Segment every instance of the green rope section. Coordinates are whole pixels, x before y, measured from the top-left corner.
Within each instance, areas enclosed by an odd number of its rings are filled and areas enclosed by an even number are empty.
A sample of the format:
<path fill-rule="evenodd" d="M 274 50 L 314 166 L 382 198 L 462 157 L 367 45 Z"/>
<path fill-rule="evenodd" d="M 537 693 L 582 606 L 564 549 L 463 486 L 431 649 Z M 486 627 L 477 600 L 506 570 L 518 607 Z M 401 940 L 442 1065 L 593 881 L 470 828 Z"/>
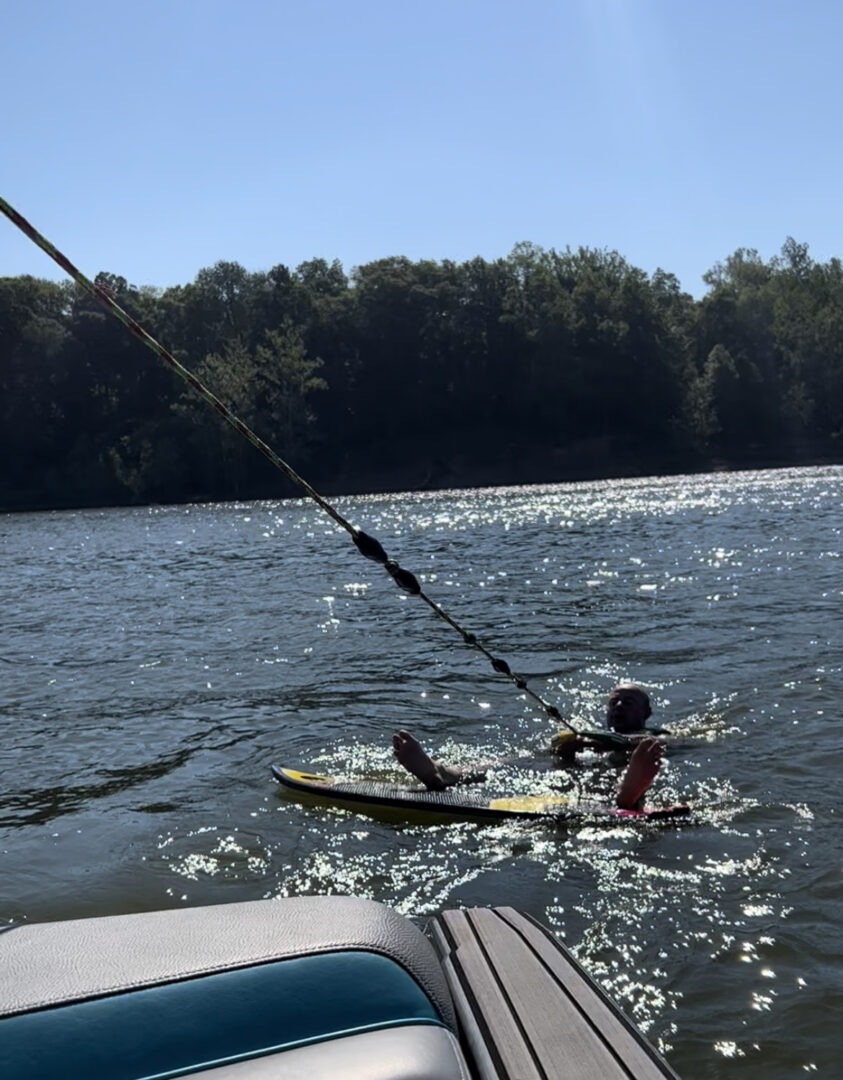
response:
<path fill-rule="evenodd" d="M 419 597 L 441 618 L 459 633 L 466 644 L 476 649 L 489 660 L 494 671 L 505 676 L 545 711 L 547 715 L 576 735 L 582 735 L 597 743 L 620 747 L 629 745 L 623 737 L 607 732 L 581 732 L 563 718 L 560 712 L 529 687 L 526 679 L 513 672 L 506 660 L 496 656 L 471 633 L 467 631 L 436 602 L 425 593 L 415 575 L 390 558 L 378 540 L 351 524 L 300 475 L 242 421 L 207 387 L 137 323 L 115 300 L 108 290 L 88 279 L 75 266 L 4 199 L 0 196 L 0 211 L 30 239 L 50 257 L 83 289 L 126 327 L 137 339 L 157 356 L 200 397 L 257 449 L 266 458 L 314 501 L 341 527 L 347 531 L 361 554 L 381 565 L 403 591 Z"/>

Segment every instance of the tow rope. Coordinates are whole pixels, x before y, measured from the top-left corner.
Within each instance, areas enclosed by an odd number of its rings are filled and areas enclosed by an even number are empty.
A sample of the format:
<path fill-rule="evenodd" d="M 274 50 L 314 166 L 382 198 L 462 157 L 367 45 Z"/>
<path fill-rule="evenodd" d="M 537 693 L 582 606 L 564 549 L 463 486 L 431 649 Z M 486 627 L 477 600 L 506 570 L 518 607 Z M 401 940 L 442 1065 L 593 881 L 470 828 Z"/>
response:
<path fill-rule="evenodd" d="M 401 590 L 423 600 L 435 613 L 458 632 L 465 643 L 480 652 L 489 660 L 494 671 L 506 677 L 522 692 L 540 706 L 549 717 L 561 724 L 571 733 L 608 746 L 627 747 L 629 742 L 622 736 L 602 731 L 580 731 L 564 718 L 557 707 L 547 702 L 529 686 L 526 679 L 512 671 L 507 660 L 496 656 L 472 633 L 466 630 L 435 601 L 424 592 L 417 577 L 389 556 L 378 540 L 349 522 L 300 475 L 226 406 L 211 390 L 138 324 L 116 301 L 107 289 L 91 281 L 4 199 L 0 196 L 0 209 L 6 217 L 51 258 L 83 289 L 124 325 L 128 331 L 156 355 L 266 458 L 314 501 L 341 527 L 347 531 L 358 550 L 363 556 L 381 565 Z"/>

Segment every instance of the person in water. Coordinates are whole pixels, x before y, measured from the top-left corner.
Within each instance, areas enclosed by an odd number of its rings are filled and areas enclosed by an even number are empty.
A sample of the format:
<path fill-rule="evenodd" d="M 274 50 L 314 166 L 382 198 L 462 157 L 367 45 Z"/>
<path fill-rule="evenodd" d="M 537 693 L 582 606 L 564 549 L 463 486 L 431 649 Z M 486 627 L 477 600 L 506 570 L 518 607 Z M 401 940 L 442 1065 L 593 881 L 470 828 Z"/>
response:
<path fill-rule="evenodd" d="M 607 703 L 605 722 L 608 731 L 628 737 L 632 749 L 638 739 L 648 736 L 669 734 L 666 729 L 646 726 L 646 722 L 653 715 L 649 695 L 636 683 L 617 684 L 610 693 Z M 570 761 L 578 751 L 585 749 L 604 751 L 608 748 L 571 731 L 559 732 L 551 741 L 550 753 Z"/>
<path fill-rule="evenodd" d="M 649 697 L 642 688 L 634 684 L 622 684 L 615 687 L 609 697 L 606 716 L 607 727 L 616 733 L 628 736 L 634 748 L 627 766 L 618 784 L 617 804 L 620 809 L 636 809 L 660 769 L 662 746 L 653 735 L 663 733 L 663 729 L 646 729 L 645 724 L 652 714 Z M 431 790 L 444 790 L 450 786 L 480 782 L 487 778 L 483 771 L 466 771 L 432 759 L 414 736 L 404 729 L 392 735 L 393 753 L 402 766 Z M 602 749 L 599 745 L 582 736 L 566 732 L 556 736 L 551 743 L 551 752 L 569 761 L 581 749 Z"/>

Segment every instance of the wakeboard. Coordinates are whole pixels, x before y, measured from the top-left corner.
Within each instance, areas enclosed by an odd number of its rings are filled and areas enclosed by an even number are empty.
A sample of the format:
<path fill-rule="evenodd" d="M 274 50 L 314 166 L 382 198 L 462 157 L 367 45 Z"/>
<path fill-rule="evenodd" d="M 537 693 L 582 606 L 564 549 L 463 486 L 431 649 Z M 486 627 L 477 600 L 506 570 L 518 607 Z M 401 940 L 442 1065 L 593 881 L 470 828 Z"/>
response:
<path fill-rule="evenodd" d="M 456 820 L 472 821 L 517 819 L 586 821 L 592 819 L 656 821 L 684 817 L 690 813 L 690 807 L 682 804 L 663 807 L 646 807 L 640 810 L 626 810 L 560 795 L 521 795 L 506 797 L 491 797 L 482 791 L 459 785 L 440 791 L 432 791 L 422 786 L 413 787 L 375 781 L 348 781 L 273 765 L 272 773 L 288 794 L 303 803 L 328 805 L 375 816 L 389 816 L 429 823 Z"/>

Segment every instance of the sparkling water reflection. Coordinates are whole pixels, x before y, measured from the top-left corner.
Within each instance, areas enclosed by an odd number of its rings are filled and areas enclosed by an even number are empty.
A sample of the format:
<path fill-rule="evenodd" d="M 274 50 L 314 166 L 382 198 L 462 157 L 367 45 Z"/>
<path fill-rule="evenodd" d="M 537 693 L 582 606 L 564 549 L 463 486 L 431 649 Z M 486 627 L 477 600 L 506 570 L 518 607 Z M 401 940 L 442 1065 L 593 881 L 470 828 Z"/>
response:
<path fill-rule="evenodd" d="M 308 811 L 279 797 L 267 770 L 271 760 L 351 776 L 395 777 L 388 743 L 395 726 L 410 727 L 436 754 L 465 764 L 493 761 L 489 783 L 507 791 L 569 790 L 610 795 L 615 774 L 595 758 L 568 772 L 552 771 L 542 751 L 552 727 L 527 701 L 420 603 L 400 593 L 315 506 L 294 502 L 9 515 L 0 519 L 7 596 L 2 643 L 4 768 L 0 813 L 0 918 L 34 920 L 317 892 L 354 893 L 382 900 L 420 921 L 444 905 L 510 903 L 546 921 L 687 1077 L 787 1077 L 809 1070 L 837 1076 L 843 962 L 836 936 L 843 897 L 834 703 L 842 692 L 840 546 L 843 469 L 828 468 L 341 499 L 339 507 L 422 579 L 428 592 L 577 724 L 595 724 L 606 692 L 620 677 L 644 682 L 675 737 L 656 789 L 659 798 L 698 806 L 693 824 L 646 829 L 626 824 L 401 826 L 335 811 Z"/>

